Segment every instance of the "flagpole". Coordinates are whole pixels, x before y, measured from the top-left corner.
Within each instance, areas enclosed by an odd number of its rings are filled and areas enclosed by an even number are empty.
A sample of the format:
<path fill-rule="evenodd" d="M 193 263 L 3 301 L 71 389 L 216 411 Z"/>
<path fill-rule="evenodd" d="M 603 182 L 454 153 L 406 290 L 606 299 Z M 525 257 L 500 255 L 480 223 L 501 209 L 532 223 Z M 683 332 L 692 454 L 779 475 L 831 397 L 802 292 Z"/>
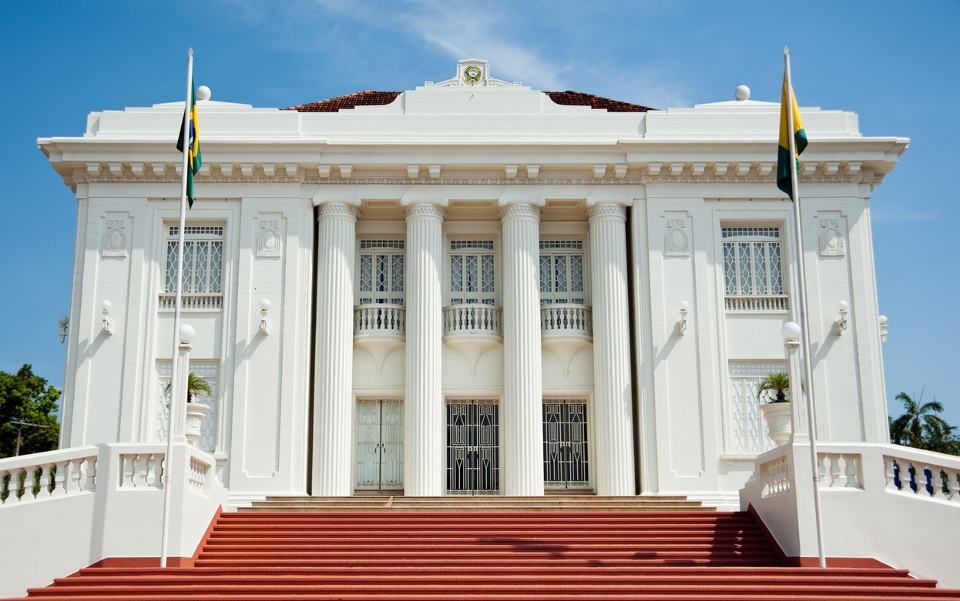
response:
<path fill-rule="evenodd" d="M 816 428 L 814 398 L 814 386 L 811 357 L 811 342 L 806 307 L 806 275 L 804 263 L 804 250 L 802 236 L 802 227 L 797 167 L 797 159 L 793 109 L 794 99 L 790 67 L 789 49 L 784 46 L 784 60 L 787 85 L 787 108 L 790 169 L 795 228 L 795 251 L 798 273 L 798 285 L 797 304 L 802 336 L 802 358 L 806 387 L 806 410 L 809 434 L 810 460 L 812 472 L 815 520 L 819 564 L 819 568 L 826 568 L 820 498 L 818 458 L 816 442 Z M 798 389 L 803 391 L 804 387 L 802 382 Z"/>
<path fill-rule="evenodd" d="M 174 418 L 181 419 L 183 412 L 174 410 L 174 403 L 179 404 L 182 392 L 179 388 L 180 383 L 177 378 L 178 368 L 179 332 L 181 319 L 185 228 L 187 205 L 187 183 L 190 153 L 192 146 L 190 137 L 192 85 L 193 63 L 193 49 L 189 48 L 188 54 L 185 102 L 182 136 L 183 141 L 182 175 L 177 250 L 177 268 L 175 284 L 175 306 L 172 350 L 170 398 L 168 407 L 167 442 L 163 474 L 163 496 L 160 568 L 167 568 L 170 511 L 172 459 Z"/>

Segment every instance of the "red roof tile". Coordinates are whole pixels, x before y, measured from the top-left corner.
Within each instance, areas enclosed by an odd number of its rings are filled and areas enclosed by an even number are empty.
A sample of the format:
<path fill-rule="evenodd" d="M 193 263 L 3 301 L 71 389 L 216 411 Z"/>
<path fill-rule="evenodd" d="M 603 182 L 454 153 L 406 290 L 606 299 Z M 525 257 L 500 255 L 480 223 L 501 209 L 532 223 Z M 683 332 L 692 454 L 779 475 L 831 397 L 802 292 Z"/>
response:
<path fill-rule="evenodd" d="M 548 95 L 552 101 L 560 105 L 589 106 L 594 109 L 604 109 L 610 112 L 645 112 L 651 110 L 656 110 L 649 107 L 620 101 L 585 93 L 573 91 L 548 91 L 543 93 Z"/>
<path fill-rule="evenodd" d="M 398 97 L 401 92 L 393 91 L 371 91 L 367 90 L 337 97 L 289 107 L 284 110 L 294 110 L 300 112 L 337 112 L 343 109 L 352 109 L 358 106 L 377 106 L 390 104 Z"/>
<path fill-rule="evenodd" d="M 346 109 L 352 109 L 358 106 L 378 106 L 390 104 L 398 97 L 401 92 L 393 91 L 373 91 L 369 90 L 289 107 L 284 110 L 294 110 L 300 112 L 336 112 Z M 601 109 L 610 112 L 645 112 L 652 109 L 648 107 L 575 91 L 549 91 L 544 93 L 548 95 L 552 101 L 560 105 L 589 106 L 593 109 Z"/>

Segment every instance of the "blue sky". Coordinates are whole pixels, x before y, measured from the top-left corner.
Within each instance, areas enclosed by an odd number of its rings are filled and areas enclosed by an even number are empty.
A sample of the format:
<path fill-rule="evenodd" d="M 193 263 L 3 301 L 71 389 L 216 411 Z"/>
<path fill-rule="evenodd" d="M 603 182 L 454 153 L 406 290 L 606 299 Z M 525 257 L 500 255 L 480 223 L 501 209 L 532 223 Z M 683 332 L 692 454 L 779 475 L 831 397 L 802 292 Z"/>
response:
<path fill-rule="evenodd" d="M 35 146 L 37 136 L 81 135 L 88 112 L 176 100 L 182 93 L 185 49 L 193 45 L 197 55 L 197 81 L 211 86 L 215 99 L 281 107 L 364 89 L 400 90 L 451 76 L 457 57 L 488 57 L 495 77 L 526 82 L 540 89 L 575 89 L 658 107 L 731 99 L 736 84 L 750 84 L 755 100 L 777 100 L 784 44 L 790 45 L 794 58 L 794 80 L 801 105 L 856 111 L 864 134 L 908 136 L 913 143 L 896 170 L 881 184 L 872 201 L 881 311 L 889 316 L 891 335 L 885 347 L 888 398 L 902 390 L 943 401 L 950 421 L 960 425 L 960 394 L 948 380 L 960 365 L 956 329 L 960 273 L 955 227 L 960 221 L 957 193 L 956 141 L 960 139 L 956 107 L 960 94 L 960 44 L 954 28 L 960 20 L 960 2 L 949 0 L 911 3 L 890 1 L 773 3 L 729 0 L 722 2 L 663 1 L 589 2 L 559 0 L 518 2 L 309 0 L 258 3 L 252 0 L 85 2 L 34 1 L 0 3 L 0 66 L 5 77 L 0 109 L 5 117 L 0 145 L 5 213 L 0 271 L 6 289 L 0 300 L 5 332 L 0 340 L 0 369 L 11 371 L 27 362 L 56 385 L 62 385 L 64 349 L 56 339 L 57 318 L 68 311 L 76 202 Z"/>

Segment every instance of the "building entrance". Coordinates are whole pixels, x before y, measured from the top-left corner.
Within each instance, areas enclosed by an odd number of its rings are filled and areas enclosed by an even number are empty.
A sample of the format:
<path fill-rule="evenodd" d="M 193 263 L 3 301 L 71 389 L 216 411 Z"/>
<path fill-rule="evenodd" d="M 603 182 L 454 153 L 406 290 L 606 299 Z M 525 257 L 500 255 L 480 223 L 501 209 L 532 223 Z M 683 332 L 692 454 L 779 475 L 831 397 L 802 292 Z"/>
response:
<path fill-rule="evenodd" d="M 564 400 L 546 399 L 543 404 L 543 429 L 544 483 L 546 488 L 557 489 L 586 489 L 591 488 L 588 457 L 588 421 L 587 404 L 582 400 Z"/>
<path fill-rule="evenodd" d="M 499 404 L 486 400 L 458 401 L 447 403 L 446 422 L 446 488 L 448 494 L 467 495 L 482 495 L 497 494 L 499 490 Z"/>
<path fill-rule="evenodd" d="M 403 468 L 402 464 L 403 450 L 403 408 L 401 400 L 359 400 L 357 414 L 357 457 L 356 488 L 362 490 L 391 490 L 403 488 Z"/>

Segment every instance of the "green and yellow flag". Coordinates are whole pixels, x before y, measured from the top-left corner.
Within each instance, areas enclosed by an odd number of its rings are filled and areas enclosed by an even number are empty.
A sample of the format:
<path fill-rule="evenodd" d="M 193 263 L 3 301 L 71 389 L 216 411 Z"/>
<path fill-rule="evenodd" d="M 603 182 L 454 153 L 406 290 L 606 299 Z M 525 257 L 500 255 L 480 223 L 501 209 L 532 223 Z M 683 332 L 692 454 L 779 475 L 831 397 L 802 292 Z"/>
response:
<path fill-rule="evenodd" d="M 798 157 L 808 145 L 808 141 L 796 98 L 791 87 L 788 83 L 788 77 L 785 72 L 783 82 L 780 118 L 779 141 L 777 164 L 777 184 L 778 188 L 792 198 L 792 176 L 799 172 L 799 163 L 797 159 L 791 161 L 789 136 L 790 125 L 787 117 L 792 112 L 793 128 L 792 133 L 795 141 L 796 157 Z"/>
<path fill-rule="evenodd" d="M 189 113 L 185 112 L 184 119 L 189 121 L 189 152 L 187 162 L 187 192 L 188 204 L 192 208 L 195 199 L 194 192 L 194 177 L 198 172 L 202 164 L 199 135 L 198 114 L 196 100 L 196 88 L 191 80 L 191 105 Z M 177 144 L 177 150 L 184 152 L 184 141 L 183 136 L 184 128 L 182 122 Z"/>

